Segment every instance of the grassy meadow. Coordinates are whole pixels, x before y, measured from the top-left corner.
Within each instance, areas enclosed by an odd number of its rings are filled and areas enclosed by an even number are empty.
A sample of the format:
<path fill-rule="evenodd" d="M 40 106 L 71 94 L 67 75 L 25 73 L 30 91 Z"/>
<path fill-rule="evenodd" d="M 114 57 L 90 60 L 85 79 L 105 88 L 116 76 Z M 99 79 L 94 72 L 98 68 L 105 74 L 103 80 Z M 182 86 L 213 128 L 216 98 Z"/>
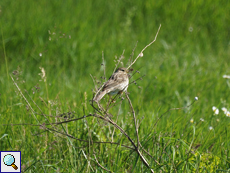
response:
<path fill-rule="evenodd" d="M 230 111 L 230 76 L 222 77 L 230 74 L 230 1 L 221 1 L 190 0 L 186 1 L 155 1 L 147 0 L 107 1 L 97 0 L 75 1 L 71 0 L 59 1 L 32 0 L 28 1 L 19 0 L 15 1 L 1 0 L 0 5 L 0 134 L 0 151 L 21 151 L 22 157 L 22 172 L 173 172 L 230 172 Z M 156 41 L 143 52 L 144 56 L 139 58 L 133 66 L 133 76 L 130 81 L 138 80 L 128 88 L 129 96 L 135 111 L 140 145 L 138 143 L 133 115 L 128 101 L 123 94 L 124 100 L 118 97 L 112 108 L 108 110 L 111 119 L 124 130 L 135 143 L 148 163 L 149 167 L 144 164 L 127 137 L 111 124 L 91 115 L 97 112 L 90 104 L 95 88 L 95 84 L 99 85 L 103 82 L 104 66 L 106 79 L 110 77 L 119 58 L 124 57 L 118 67 L 130 65 L 130 59 L 135 59 L 143 48 L 153 40 L 161 23 L 161 28 Z M 101 102 L 102 106 L 107 107 L 108 95 Z M 56 123 L 70 120 L 70 122 Z M 227 111 L 221 109 L 226 107 Z"/>

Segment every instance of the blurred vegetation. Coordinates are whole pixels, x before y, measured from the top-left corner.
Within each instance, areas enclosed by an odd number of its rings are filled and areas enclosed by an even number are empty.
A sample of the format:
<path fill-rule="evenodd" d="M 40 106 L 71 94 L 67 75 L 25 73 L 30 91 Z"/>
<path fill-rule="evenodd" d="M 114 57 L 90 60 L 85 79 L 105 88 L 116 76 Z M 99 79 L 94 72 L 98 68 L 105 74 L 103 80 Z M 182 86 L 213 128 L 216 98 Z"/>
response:
<path fill-rule="evenodd" d="M 222 79 L 223 75 L 230 74 L 229 60 L 230 54 L 230 1 L 207 1 L 203 0 L 173 1 L 128 0 L 124 1 L 107 1 L 97 0 L 75 1 L 71 0 L 59 1 L 32 0 L 28 1 L 19 0 L 15 1 L 1 0 L 0 5 L 0 24 L 1 28 L 0 51 L 0 118 L 1 124 L 10 123 L 37 123 L 26 109 L 26 103 L 19 95 L 8 73 L 14 76 L 22 90 L 26 89 L 36 103 L 40 106 L 44 106 L 39 97 L 50 103 L 52 113 L 74 111 L 79 117 L 94 111 L 90 106 L 84 107 L 92 97 L 93 82 L 90 74 L 99 78 L 104 74 L 101 65 L 103 55 L 105 60 L 107 78 L 110 76 L 115 66 L 114 60 L 121 55 L 124 50 L 124 67 L 128 62 L 129 58 L 136 44 L 134 59 L 145 46 L 153 40 L 160 24 L 162 25 L 157 41 L 144 52 L 144 57 L 138 59 L 133 68 L 142 72 L 134 75 L 133 80 L 146 73 L 142 81 L 137 82 L 138 86 L 130 85 L 128 90 L 139 120 L 144 116 L 139 132 L 146 143 L 144 147 L 151 149 L 161 146 L 166 152 L 153 152 L 154 156 L 166 165 L 162 170 L 192 170 L 196 169 L 214 171 L 218 169 L 227 170 L 230 166 L 229 159 L 229 126 L 230 118 L 225 116 L 221 110 L 219 115 L 213 115 L 212 106 L 223 107 L 230 109 L 229 90 L 230 84 L 228 79 Z M 48 148 L 40 149 L 41 143 L 50 142 L 57 139 L 53 136 L 45 136 L 43 140 L 29 133 L 36 133 L 39 128 L 24 126 L 0 126 L 0 149 L 5 150 L 21 149 L 24 158 L 23 165 L 32 169 L 30 164 L 45 164 L 35 159 Z M 124 164 L 124 158 L 130 156 L 120 148 L 118 154 L 101 156 L 99 161 L 109 169 L 115 171 L 121 171 L 119 165 L 124 166 L 123 172 L 130 170 L 138 172 L 143 171 L 141 163 L 135 167 L 137 157 L 132 155 Z M 70 172 L 77 167 L 79 172 L 86 172 L 85 163 L 73 163 L 77 153 L 83 153 L 83 150 L 65 148 L 66 142 L 64 139 L 58 146 L 62 150 L 57 153 L 51 150 L 47 158 L 63 159 L 65 166 L 72 165 L 68 168 L 58 168 L 65 172 Z M 127 101 L 123 101 L 119 119 L 122 125 L 128 129 L 131 116 L 126 116 L 129 112 Z M 87 137 L 87 130 L 81 130 L 87 127 L 82 121 L 75 124 L 70 124 L 69 132 L 76 133 L 76 137 Z M 150 130 L 158 117 L 170 108 L 187 106 L 193 102 L 195 96 L 199 96 L 199 101 L 188 108 L 172 111 L 162 117 L 154 130 Z M 92 131 L 99 136 L 95 139 L 103 139 L 100 128 L 96 121 L 92 120 Z M 212 168 L 205 169 L 200 166 L 210 162 L 196 156 L 198 152 L 213 161 Z M 190 144 L 201 147 L 191 156 L 185 154 Z M 43 67 L 46 71 L 47 82 L 39 81 L 41 71 L 39 67 Z M 156 138 L 155 143 L 146 142 L 147 138 L 147 133 Z M 178 139 L 185 141 L 188 146 L 180 150 L 176 146 L 184 144 Z M 112 164 L 108 164 L 110 158 L 116 158 L 117 168 Z M 171 154 L 179 157 L 175 160 L 165 159 Z M 109 152 L 106 146 L 99 151 L 103 153 Z M 187 164 L 189 159 L 194 163 L 191 167 Z M 17 75 L 11 74 L 15 70 L 19 71 Z M 130 130 L 131 135 L 135 136 L 134 131 Z M 218 159 L 218 168 L 214 164 Z M 28 164 L 33 156 L 34 161 Z M 44 108 L 47 113 L 51 110 Z M 211 126 L 215 130 L 208 130 Z M 193 124 L 189 121 L 194 118 Z M 67 154 L 62 157 L 62 152 Z M 39 92 L 35 87 L 39 86 Z M 202 117 L 205 121 L 200 121 Z M 3 134 L 8 134 L 6 138 Z M 169 162 L 174 164 L 174 168 Z M 38 169 L 35 165 L 34 170 Z"/>

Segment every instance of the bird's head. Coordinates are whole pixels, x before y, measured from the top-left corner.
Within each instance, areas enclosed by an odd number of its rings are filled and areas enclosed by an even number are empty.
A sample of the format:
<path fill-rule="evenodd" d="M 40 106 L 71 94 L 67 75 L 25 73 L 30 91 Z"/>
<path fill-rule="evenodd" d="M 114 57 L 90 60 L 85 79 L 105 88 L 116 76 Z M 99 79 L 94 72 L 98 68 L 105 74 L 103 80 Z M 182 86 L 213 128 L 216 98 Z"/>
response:
<path fill-rule="evenodd" d="M 122 67 L 120 67 L 115 71 L 118 72 L 119 71 L 127 73 L 131 72 L 132 70 Z"/>

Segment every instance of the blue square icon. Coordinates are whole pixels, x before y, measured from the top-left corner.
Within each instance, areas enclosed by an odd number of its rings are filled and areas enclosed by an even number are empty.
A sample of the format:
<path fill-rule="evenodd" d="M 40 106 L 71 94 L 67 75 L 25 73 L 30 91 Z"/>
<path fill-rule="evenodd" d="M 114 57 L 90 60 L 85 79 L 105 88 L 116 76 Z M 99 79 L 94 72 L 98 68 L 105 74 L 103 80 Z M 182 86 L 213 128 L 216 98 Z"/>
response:
<path fill-rule="evenodd" d="M 21 151 L 0 151 L 1 158 L 0 163 L 0 173 L 16 173 L 14 172 L 20 173 L 21 171 Z"/>

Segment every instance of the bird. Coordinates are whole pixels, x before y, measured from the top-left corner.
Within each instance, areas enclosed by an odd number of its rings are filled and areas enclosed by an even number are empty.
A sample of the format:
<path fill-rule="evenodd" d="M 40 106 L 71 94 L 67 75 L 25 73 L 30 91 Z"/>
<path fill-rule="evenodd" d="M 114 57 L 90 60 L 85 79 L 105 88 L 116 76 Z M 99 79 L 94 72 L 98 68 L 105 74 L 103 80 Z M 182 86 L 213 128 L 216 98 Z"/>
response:
<path fill-rule="evenodd" d="M 109 94 L 111 96 L 118 94 L 121 94 L 123 91 L 126 92 L 129 84 L 129 74 L 128 76 L 129 70 L 127 68 L 121 67 L 114 72 L 106 82 L 103 87 L 101 91 L 95 95 L 94 99 L 92 99 L 96 102 L 98 102 L 107 94 Z"/>

